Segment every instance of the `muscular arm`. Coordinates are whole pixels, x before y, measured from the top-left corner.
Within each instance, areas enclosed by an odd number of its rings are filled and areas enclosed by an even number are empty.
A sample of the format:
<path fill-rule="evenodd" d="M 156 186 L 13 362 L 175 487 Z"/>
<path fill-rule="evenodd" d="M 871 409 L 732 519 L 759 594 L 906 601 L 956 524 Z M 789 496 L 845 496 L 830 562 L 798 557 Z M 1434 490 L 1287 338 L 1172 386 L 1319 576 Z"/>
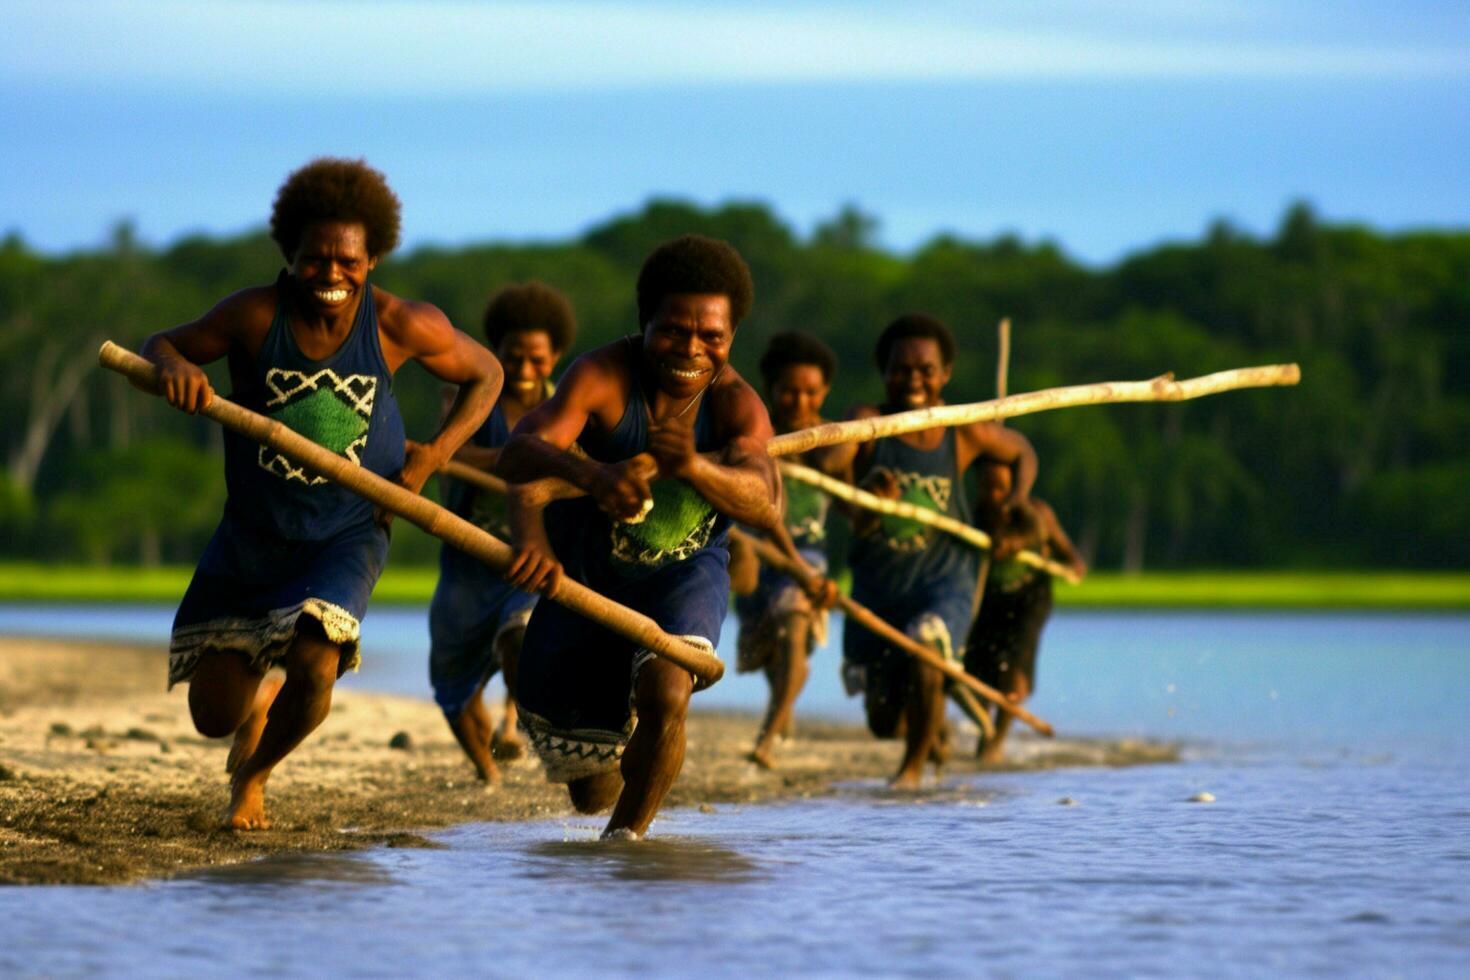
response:
<path fill-rule="evenodd" d="M 193 414 L 207 407 L 213 396 L 213 389 L 199 365 L 212 363 L 227 355 L 235 343 L 243 344 L 253 352 L 259 345 L 259 336 L 268 325 L 274 309 L 274 290 L 269 287 L 257 287 L 232 294 L 196 320 L 151 335 L 143 344 L 140 354 L 158 367 L 158 391 L 175 407 Z"/>
<path fill-rule="evenodd" d="M 458 386 L 457 397 L 436 435 L 424 444 L 411 443 L 399 482 L 417 492 L 432 473 L 438 470 L 484 421 L 492 409 L 504 379 L 500 364 L 491 352 L 451 325 L 442 312 L 430 304 L 409 302 L 385 296 L 380 321 L 386 361 L 393 372 L 409 359 L 417 360 L 433 377 Z"/>
<path fill-rule="evenodd" d="M 958 467 L 962 473 L 969 468 L 977 458 L 984 457 L 1009 466 L 1012 470 L 1012 490 L 1006 501 L 1007 505 L 1027 500 L 1037 475 L 1037 456 L 1028 439 L 1017 431 L 989 422 L 982 422 L 960 427 L 957 432 Z"/>
<path fill-rule="evenodd" d="M 682 479 L 692 485 L 716 510 L 746 525 L 768 531 L 780 525 L 780 484 L 777 468 L 765 449 L 774 432 L 763 404 L 752 388 L 738 377 L 709 393 L 717 424 L 729 439 L 716 460 L 695 452 L 691 420 L 673 420 L 650 431 L 649 449 L 659 464 L 660 473 Z"/>

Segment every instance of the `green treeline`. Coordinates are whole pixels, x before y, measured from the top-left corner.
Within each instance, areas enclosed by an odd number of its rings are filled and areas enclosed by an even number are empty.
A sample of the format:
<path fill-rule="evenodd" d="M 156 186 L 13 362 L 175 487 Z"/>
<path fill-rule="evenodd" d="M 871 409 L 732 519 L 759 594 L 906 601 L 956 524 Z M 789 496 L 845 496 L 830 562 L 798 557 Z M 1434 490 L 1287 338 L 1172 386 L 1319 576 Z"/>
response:
<path fill-rule="evenodd" d="M 1011 391 L 1175 373 L 1182 378 L 1249 364 L 1294 360 L 1304 368 L 1301 387 L 1227 394 L 1192 403 L 1072 409 L 1015 420 L 1042 455 L 1038 494 L 1051 501 L 1085 552 L 1102 568 L 1299 567 L 1470 567 L 1470 233 L 1382 234 L 1363 227 L 1322 224 L 1304 204 L 1290 208 L 1273 237 L 1261 240 L 1217 222 L 1199 242 L 1157 246 L 1100 271 L 1078 264 L 1054 244 L 936 238 L 908 256 L 874 246 L 875 219 L 848 208 L 805 240 L 759 203 L 709 209 L 659 200 L 569 242 L 424 248 L 385 260 L 375 281 L 396 294 L 432 302 L 475 336 L 487 295 L 504 282 L 539 277 L 571 294 L 581 322 L 580 349 L 634 329 L 633 281 L 650 247 L 675 234 L 696 230 L 730 240 L 747 256 L 757 283 L 757 305 L 737 335 L 733 363 L 750 378 L 766 337 L 781 329 L 802 328 L 825 338 L 842 359 L 829 407 L 834 414 L 881 393 L 870 349 L 881 326 L 900 311 L 930 311 L 954 327 L 962 346 L 948 398 L 964 402 L 993 396 L 997 320 L 1014 321 Z M 106 337 L 135 348 L 149 332 L 193 318 L 235 288 L 270 281 L 283 263 L 265 233 L 223 240 L 190 237 L 162 250 L 145 249 L 123 225 L 106 249 L 57 257 L 37 254 L 15 235 L 0 243 L 0 349 L 4 358 L 4 474 L 0 484 L 0 558 L 156 564 L 194 561 L 218 518 L 224 495 L 219 436 L 213 424 L 183 416 L 96 368 L 95 349 Z M 426 435 L 438 417 L 438 383 L 410 364 L 395 384 L 412 435 Z M 411 527 L 396 530 L 395 562 L 431 562 L 436 545 Z"/>

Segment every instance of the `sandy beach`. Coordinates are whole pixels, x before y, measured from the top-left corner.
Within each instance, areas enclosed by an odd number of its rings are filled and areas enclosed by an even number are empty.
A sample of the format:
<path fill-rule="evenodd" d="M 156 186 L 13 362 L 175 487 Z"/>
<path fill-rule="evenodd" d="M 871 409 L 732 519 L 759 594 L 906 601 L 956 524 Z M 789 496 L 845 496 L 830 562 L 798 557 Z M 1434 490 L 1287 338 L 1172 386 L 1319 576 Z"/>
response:
<path fill-rule="evenodd" d="M 190 725 L 184 688 L 165 694 L 166 656 L 161 648 L 0 637 L 0 883 L 110 883 L 155 877 L 282 852 L 436 846 L 420 832 L 466 821 L 511 821 L 571 815 L 563 788 L 548 784 L 532 761 L 503 767 L 504 781 L 488 792 L 476 781 L 432 701 L 339 690 L 329 720 L 272 775 L 270 803 L 273 829 L 244 835 L 218 829 L 228 790 L 223 769 L 228 742 L 199 737 Z M 666 807 L 712 806 L 827 793 L 837 782 L 889 776 L 899 759 L 899 744 L 878 742 L 856 726 L 798 721 L 797 739 L 782 752 L 778 771 L 762 771 L 745 760 L 756 723 L 752 716 L 699 712 L 697 697 L 688 730 L 688 757 Z M 1048 768 L 1065 765 L 1118 765 L 1171 761 L 1177 754 L 1172 746 L 1130 741 L 1020 740 L 1012 744 L 1012 768 Z M 948 772 L 974 771 L 962 736 Z M 409 748 L 391 748 L 389 742 L 406 732 Z"/>

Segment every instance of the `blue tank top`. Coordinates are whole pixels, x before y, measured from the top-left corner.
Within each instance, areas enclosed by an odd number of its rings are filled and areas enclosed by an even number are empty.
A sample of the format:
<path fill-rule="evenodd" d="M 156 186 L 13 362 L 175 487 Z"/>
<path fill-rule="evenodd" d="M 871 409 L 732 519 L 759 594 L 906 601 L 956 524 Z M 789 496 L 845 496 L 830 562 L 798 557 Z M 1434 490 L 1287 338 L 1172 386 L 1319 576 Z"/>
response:
<path fill-rule="evenodd" d="M 709 549 L 727 553 L 729 521 L 686 481 L 666 478 L 652 483 L 654 507 L 640 523 L 613 522 L 589 497 L 558 502 L 547 509 L 546 524 L 555 549 L 569 574 L 586 584 L 635 580 Z M 649 413 L 639 380 L 633 344 L 627 344 L 633 377 L 625 410 L 617 425 L 609 432 L 586 426 L 577 440 L 590 458 L 602 463 L 620 462 L 647 450 Z M 696 451 L 702 452 L 717 448 L 714 425 L 707 394 L 701 396 L 694 425 Z"/>
<path fill-rule="evenodd" d="M 289 282 L 283 271 L 276 284 L 278 300 L 275 315 L 256 361 L 237 374 L 249 380 L 230 396 L 237 403 L 276 420 L 326 448 L 383 477 L 396 477 L 404 464 L 404 426 L 392 390 L 392 379 L 380 347 L 379 326 L 371 285 L 366 285 L 351 331 L 337 351 L 321 361 L 309 359 L 299 349 L 289 324 Z M 234 520 L 291 540 L 325 540 L 347 527 L 372 520 L 374 505 L 271 449 L 227 430 L 225 436 L 227 511 Z"/>
<path fill-rule="evenodd" d="M 508 540 L 509 533 L 505 499 L 503 495 L 478 488 L 461 480 L 451 479 L 447 481 L 446 507 L 455 514 L 503 540 Z M 487 449 L 499 449 L 509 440 L 509 429 L 498 401 L 489 416 L 469 439 L 468 444 Z"/>
<path fill-rule="evenodd" d="M 858 601 L 883 606 L 908 596 L 948 589 L 973 590 L 979 564 L 975 551 L 952 535 L 908 519 L 882 515 L 877 529 L 854 539 L 850 553 L 854 596 Z M 933 510 L 965 523 L 970 523 L 970 511 L 959 472 L 954 429 L 946 429 L 940 445 L 932 450 L 920 450 L 895 437 L 879 439 L 875 445 L 871 467 L 885 467 L 897 476 L 901 501 Z"/>

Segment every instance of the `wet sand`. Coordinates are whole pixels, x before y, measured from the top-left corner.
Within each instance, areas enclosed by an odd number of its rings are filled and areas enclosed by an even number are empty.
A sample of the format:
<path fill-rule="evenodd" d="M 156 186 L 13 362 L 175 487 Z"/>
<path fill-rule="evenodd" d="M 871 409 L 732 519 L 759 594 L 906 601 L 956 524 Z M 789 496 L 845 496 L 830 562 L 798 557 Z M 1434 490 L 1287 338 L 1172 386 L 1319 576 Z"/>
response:
<path fill-rule="evenodd" d="M 228 793 L 223 768 L 229 741 L 202 738 L 190 725 L 184 687 L 165 694 L 166 657 L 160 648 L 0 637 L 0 883 L 116 883 L 232 863 L 274 853 L 436 846 L 419 832 L 467 821 L 511 821 L 572 815 L 563 787 L 548 784 L 533 761 L 502 766 L 503 782 L 488 792 L 480 785 L 431 701 L 339 689 L 329 719 L 272 775 L 267 806 L 275 825 L 268 831 L 240 835 L 218 828 Z M 699 712 L 697 696 L 689 724 L 687 762 L 665 806 L 696 806 L 822 795 L 843 781 L 886 777 L 898 766 L 899 744 L 874 740 L 858 726 L 798 721 L 796 740 L 782 748 L 777 771 L 762 771 L 745 760 L 757 723 L 751 715 Z M 1046 740 L 1014 739 L 1007 768 L 1049 768 L 1068 765 L 1122 765 L 1174 761 L 1176 747 L 1139 741 Z M 978 764 L 966 757 L 974 742 L 961 736 L 947 772 L 977 771 Z M 389 747 L 398 733 L 408 734 L 408 749 Z"/>

